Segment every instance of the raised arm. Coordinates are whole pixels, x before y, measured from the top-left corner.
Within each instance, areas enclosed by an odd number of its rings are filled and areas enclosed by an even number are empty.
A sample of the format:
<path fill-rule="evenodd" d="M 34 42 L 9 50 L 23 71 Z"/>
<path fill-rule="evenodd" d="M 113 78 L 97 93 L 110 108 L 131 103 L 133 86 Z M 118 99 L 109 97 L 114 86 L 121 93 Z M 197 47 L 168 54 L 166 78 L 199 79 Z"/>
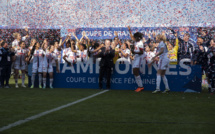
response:
<path fill-rule="evenodd" d="M 87 44 L 87 48 L 89 48 L 90 44 L 90 40 L 86 34 L 85 32 L 85 36 L 86 38 L 88 43 Z"/>
<path fill-rule="evenodd" d="M 63 45 L 67 40 L 68 42 L 69 35 L 67 35 L 67 36 L 63 42 L 61 40 L 62 43 L 59 43 L 59 46 L 64 47 L 64 45 Z"/>
<path fill-rule="evenodd" d="M 79 42 L 79 40 L 76 35 L 74 31 L 73 33 L 73 37 L 74 36 L 77 42 Z"/>
<path fill-rule="evenodd" d="M 129 25 L 128 27 L 129 33 L 132 40 L 135 41 L 135 39 L 131 31 L 131 29 Z"/>

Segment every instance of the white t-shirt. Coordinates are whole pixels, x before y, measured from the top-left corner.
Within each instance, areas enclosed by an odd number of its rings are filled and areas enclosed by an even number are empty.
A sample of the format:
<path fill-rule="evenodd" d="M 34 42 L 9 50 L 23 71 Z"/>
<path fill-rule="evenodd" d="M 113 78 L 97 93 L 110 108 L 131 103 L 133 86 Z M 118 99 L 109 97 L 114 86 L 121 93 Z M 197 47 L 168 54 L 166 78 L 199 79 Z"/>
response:
<path fill-rule="evenodd" d="M 43 60 L 43 49 L 39 49 L 34 51 L 33 60 L 33 66 L 37 64 L 37 65 L 42 66 Z"/>
<path fill-rule="evenodd" d="M 64 48 L 62 53 L 63 57 L 65 55 L 68 55 L 66 54 L 72 51 L 70 47 L 68 48 Z M 62 59 L 62 63 L 65 63 L 65 61 L 66 60 Z"/>
<path fill-rule="evenodd" d="M 161 41 L 158 46 L 157 49 L 158 54 L 161 50 L 161 48 L 165 48 L 164 49 L 163 53 L 159 56 L 161 58 L 159 59 L 168 58 L 168 50 L 166 44 L 162 41 Z"/>
<path fill-rule="evenodd" d="M 129 49 L 127 47 L 126 49 L 122 51 L 126 54 L 128 54 L 127 57 L 123 57 L 125 56 L 121 53 L 121 58 L 127 59 L 130 63 L 130 53 L 131 53 Z"/>
<path fill-rule="evenodd" d="M 16 50 L 17 49 L 19 45 L 19 42 L 16 38 L 12 43 L 12 48 L 13 46 Z M 26 37 L 22 37 L 22 41 L 25 41 Z"/>
<path fill-rule="evenodd" d="M 25 65 L 26 61 L 25 60 L 26 55 L 27 57 L 28 50 L 26 49 L 21 49 L 21 47 L 18 51 L 17 49 L 16 51 L 15 57 L 16 56 L 15 64 L 21 65 L 19 64 Z"/>
<path fill-rule="evenodd" d="M 88 59 L 88 57 L 87 50 L 82 51 L 78 50 L 77 49 L 77 54 L 76 52 L 77 57 L 81 59 L 81 61 L 85 63 Z"/>
<path fill-rule="evenodd" d="M 146 53 L 146 60 L 147 64 L 148 64 L 152 63 L 152 59 L 155 55 L 155 52 L 151 51 L 147 52 Z"/>
<path fill-rule="evenodd" d="M 67 56 L 66 59 L 71 63 L 75 63 L 76 61 L 76 54 L 74 52 L 70 51 L 65 54 Z"/>
<path fill-rule="evenodd" d="M 140 52 L 140 50 L 143 50 L 144 46 L 143 42 L 142 41 L 142 40 L 138 42 L 135 42 L 134 47 L 134 52 Z M 142 54 L 135 54 L 135 57 L 139 57 L 143 55 Z"/>
<path fill-rule="evenodd" d="M 55 61 L 57 58 L 56 54 L 53 52 L 51 54 L 51 52 L 47 50 L 48 51 L 43 51 L 44 58 L 43 59 L 43 66 L 46 67 L 49 65 L 50 66 L 52 66 L 52 63 L 55 62 Z"/>

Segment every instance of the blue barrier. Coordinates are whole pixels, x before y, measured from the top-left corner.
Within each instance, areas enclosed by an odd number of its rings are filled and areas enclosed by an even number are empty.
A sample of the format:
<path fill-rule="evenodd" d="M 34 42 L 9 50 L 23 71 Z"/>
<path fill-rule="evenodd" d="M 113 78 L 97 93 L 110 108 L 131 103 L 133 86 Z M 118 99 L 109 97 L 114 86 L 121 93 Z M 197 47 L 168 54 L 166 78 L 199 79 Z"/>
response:
<path fill-rule="evenodd" d="M 97 89 L 99 88 L 98 84 L 99 72 L 99 62 L 98 59 L 95 65 L 89 62 L 85 64 L 81 62 L 79 62 L 71 67 L 66 64 L 60 64 L 60 73 L 54 73 L 54 80 L 53 86 L 56 88 L 86 88 Z M 181 64 L 179 65 L 170 65 L 170 66 L 166 73 L 166 76 L 168 80 L 170 89 L 173 91 L 180 92 L 190 91 L 201 92 L 201 83 L 202 77 L 201 70 L 201 66 L 196 65 L 192 66 Z M 116 63 L 114 67 L 113 72 L 111 79 L 111 89 L 116 90 L 133 90 L 137 88 L 136 82 L 134 77 L 132 73 L 132 66 L 129 64 L 120 64 Z M 140 67 L 141 76 L 145 90 L 151 91 L 155 90 L 156 84 L 156 71 L 157 65 L 155 64 L 149 69 L 146 64 L 142 64 L 141 69 Z M 31 77 L 31 64 L 29 67 L 29 81 Z M 103 81 L 103 88 L 106 89 L 105 78 Z M 164 85 L 161 81 L 161 90 L 164 90 Z M 34 85 L 36 86 L 39 84 L 37 83 Z M 54 66 L 54 72 L 56 68 Z M 29 87 L 31 84 L 29 82 Z"/>

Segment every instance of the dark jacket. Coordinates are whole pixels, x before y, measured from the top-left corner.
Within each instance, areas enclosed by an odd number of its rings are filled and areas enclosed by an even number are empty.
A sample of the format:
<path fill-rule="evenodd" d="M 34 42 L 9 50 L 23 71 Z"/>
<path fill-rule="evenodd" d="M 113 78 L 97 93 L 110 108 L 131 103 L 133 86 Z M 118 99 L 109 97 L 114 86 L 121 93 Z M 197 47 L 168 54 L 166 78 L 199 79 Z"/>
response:
<path fill-rule="evenodd" d="M 6 48 L 2 48 L 0 49 L 1 53 L 0 55 L 1 57 L 1 61 L 0 62 L 1 66 L 10 66 L 12 63 L 12 56 L 16 55 L 15 54 L 14 52 L 11 52 L 8 48 L 4 49 Z M 10 57 L 10 61 L 8 61 L 8 57 Z"/>
<path fill-rule="evenodd" d="M 99 65 L 101 66 L 99 67 L 113 67 L 114 63 L 113 64 L 113 59 L 115 55 L 115 50 L 114 50 L 111 48 L 109 52 L 105 53 L 106 48 L 104 46 L 102 49 L 101 47 L 101 52 L 99 53 L 99 57 L 101 57 L 101 60 Z"/>
<path fill-rule="evenodd" d="M 182 39 L 180 37 L 178 38 L 180 42 L 179 44 L 178 55 L 178 61 L 180 61 L 182 59 L 186 58 L 191 59 L 192 57 L 192 55 L 194 51 L 194 47 L 190 42 L 186 42 Z"/>

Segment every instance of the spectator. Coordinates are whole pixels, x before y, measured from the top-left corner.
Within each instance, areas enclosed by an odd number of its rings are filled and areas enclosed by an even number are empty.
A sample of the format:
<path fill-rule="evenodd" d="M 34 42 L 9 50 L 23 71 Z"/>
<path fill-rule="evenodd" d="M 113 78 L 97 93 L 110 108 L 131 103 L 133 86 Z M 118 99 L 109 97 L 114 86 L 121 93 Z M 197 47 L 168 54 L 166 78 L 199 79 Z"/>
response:
<path fill-rule="evenodd" d="M 178 38 L 180 43 L 179 43 L 178 58 L 178 62 L 180 62 L 180 60 L 185 59 L 189 59 L 191 62 L 191 58 L 194 50 L 194 46 L 189 42 L 190 35 L 189 33 L 185 33 L 183 37 L 183 39 L 180 37 Z M 185 64 L 189 65 L 192 63 L 188 62 L 185 62 Z"/>

